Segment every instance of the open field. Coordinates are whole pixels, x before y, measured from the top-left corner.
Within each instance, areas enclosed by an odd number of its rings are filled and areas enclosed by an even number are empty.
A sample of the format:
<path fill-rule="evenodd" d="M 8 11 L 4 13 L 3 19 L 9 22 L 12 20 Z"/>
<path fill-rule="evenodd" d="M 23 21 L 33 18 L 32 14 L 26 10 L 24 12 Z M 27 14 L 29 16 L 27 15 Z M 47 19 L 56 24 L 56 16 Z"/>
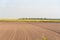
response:
<path fill-rule="evenodd" d="M 44 38 L 47 38 L 47 40 L 60 40 L 60 23 L 51 23 L 47 22 L 49 23 L 39 22 L 0 22 L 0 40 L 44 40 Z"/>
<path fill-rule="evenodd" d="M 35 22 L 37 23 L 33 22 L 32 23 L 30 22 L 28 23 L 36 26 L 40 26 L 42 28 L 46 29 L 57 32 L 58 33 L 60 33 L 60 23 L 56 23 L 52 22 L 54 23 L 48 22 Z"/>
<path fill-rule="evenodd" d="M 42 19 L 34 18 L 28 19 L 30 18 L 26 18 L 14 19 L 7 19 L 9 18 L 5 19 L 1 19 L 0 17 L 0 22 L 60 22 L 60 19 Z"/>

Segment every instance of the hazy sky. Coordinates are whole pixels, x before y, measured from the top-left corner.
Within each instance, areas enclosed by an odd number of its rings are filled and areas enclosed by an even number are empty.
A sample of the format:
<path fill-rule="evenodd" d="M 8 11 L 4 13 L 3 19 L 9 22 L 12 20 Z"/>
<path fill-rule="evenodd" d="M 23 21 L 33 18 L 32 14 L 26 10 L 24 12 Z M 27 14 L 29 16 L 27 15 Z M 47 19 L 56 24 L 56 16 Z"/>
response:
<path fill-rule="evenodd" d="M 38 18 L 36 17 L 41 18 L 39 17 L 48 18 L 60 18 L 60 0 L 0 0 L 0 17 L 3 18 L 20 18 L 29 17 L 27 18 L 31 17 L 36 18 L 34 17 Z"/>

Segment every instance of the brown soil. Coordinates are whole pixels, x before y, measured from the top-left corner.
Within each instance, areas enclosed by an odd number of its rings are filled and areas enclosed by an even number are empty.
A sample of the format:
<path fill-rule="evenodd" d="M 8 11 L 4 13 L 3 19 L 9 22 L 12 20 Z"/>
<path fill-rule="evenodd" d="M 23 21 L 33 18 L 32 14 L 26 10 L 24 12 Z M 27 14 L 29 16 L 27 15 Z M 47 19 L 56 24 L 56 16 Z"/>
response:
<path fill-rule="evenodd" d="M 60 24 L 60 23 L 49 23 L 35 22 L 0 22 L 0 40 L 43 40 L 44 36 L 45 37 L 49 40 L 60 40 L 60 26 L 59 28 Z"/>

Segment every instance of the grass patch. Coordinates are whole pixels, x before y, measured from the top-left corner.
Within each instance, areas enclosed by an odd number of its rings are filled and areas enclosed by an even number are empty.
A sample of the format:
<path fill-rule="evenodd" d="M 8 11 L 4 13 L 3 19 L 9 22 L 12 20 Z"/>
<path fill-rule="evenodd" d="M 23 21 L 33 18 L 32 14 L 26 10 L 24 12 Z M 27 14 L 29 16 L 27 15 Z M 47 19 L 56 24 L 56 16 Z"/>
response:
<path fill-rule="evenodd" d="M 28 19 L 23 18 L 25 19 L 20 18 L 22 19 L 18 18 L 20 19 L 0 19 L 0 22 L 60 22 L 60 20 L 58 19 L 53 20 L 55 19 L 35 19 L 37 18 L 33 19 L 34 18 L 30 19 L 26 18 Z"/>

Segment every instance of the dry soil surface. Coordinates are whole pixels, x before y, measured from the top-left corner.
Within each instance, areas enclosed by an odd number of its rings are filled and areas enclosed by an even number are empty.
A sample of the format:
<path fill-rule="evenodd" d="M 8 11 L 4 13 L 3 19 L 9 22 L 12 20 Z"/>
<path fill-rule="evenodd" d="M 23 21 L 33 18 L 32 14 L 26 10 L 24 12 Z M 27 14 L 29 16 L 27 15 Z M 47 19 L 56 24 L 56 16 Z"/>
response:
<path fill-rule="evenodd" d="M 60 40 L 60 23 L 49 23 L 35 22 L 0 22 L 0 40 L 44 40 L 45 36 L 48 40 Z"/>

